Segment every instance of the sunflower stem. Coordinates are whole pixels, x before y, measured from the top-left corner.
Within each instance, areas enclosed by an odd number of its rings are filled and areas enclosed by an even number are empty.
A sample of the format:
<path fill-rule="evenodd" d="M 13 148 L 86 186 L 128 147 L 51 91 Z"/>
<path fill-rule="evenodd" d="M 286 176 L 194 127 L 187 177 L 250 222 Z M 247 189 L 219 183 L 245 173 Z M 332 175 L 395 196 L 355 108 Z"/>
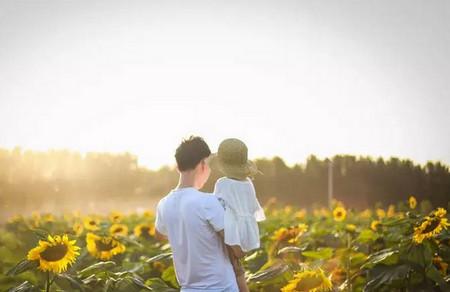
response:
<path fill-rule="evenodd" d="M 50 279 L 50 273 L 48 270 L 46 273 L 46 279 L 47 277 L 46 282 L 46 292 L 49 292 L 50 290 L 50 284 L 51 286 Z"/>

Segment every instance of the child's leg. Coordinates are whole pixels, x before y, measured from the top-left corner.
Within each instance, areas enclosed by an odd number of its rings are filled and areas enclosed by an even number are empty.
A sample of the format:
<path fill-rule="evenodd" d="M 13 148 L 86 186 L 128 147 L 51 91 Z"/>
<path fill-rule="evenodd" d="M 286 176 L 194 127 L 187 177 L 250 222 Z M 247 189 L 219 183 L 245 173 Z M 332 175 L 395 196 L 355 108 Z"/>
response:
<path fill-rule="evenodd" d="M 245 271 L 239 259 L 235 256 L 230 247 L 228 247 L 228 251 L 230 259 L 230 261 L 233 267 L 233 269 L 235 273 L 236 279 L 238 286 L 240 292 L 249 292 L 245 277 Z"/>

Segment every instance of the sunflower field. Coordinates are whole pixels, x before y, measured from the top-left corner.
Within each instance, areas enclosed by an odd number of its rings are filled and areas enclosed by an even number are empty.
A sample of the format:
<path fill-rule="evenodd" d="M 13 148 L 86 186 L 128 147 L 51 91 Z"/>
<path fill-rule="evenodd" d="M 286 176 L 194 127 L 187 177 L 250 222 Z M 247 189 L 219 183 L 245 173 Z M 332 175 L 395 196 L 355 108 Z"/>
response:
<path fill-rule="evenodd" d="M 379 207 L 358 211 L 351 209 L 336 201 L 332 208 L 296 209 L 290 206 L 277 207 L 274 199 L 265 206 L 267 220 L 261 223 L 261 248 L 247 255 L 243 260 L 250 291 L 450 291 L 450 277 L 448 271 L 448 264 L 450 260 L 450 236 L 447 209 L 443 207 L 431 208 L 411 197 L 408 202 L 403 202 L 383 208 Z M 27 217 L 15 216 L 0 226 L 0 291 L 160 291 L 164 292 L 179 291 L 168 242 L 159 242 L 155 237 L 153 212 L 124 214 L 114 211 L 107 215 L 73 213 L 60 215 L 34 213 Z"/>

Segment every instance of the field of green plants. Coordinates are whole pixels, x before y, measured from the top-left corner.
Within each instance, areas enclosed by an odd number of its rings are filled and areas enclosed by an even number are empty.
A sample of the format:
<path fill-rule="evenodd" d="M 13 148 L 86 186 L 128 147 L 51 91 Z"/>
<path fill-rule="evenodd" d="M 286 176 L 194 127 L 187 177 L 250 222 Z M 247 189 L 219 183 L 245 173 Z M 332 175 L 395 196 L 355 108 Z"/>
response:
<path fill-rule="evenodd" d="M 450 277 L 448 273 L 448 264 L 450 260 L 450 237 L 447 206 L 439 206 L 432 208 L 426 204 L 419 204 L 413 196 L 407 201 L 383 208 L 379 206 L 369 209 L 358 211 L 347 208 L 337 200 L 332 208 L 297 209 L 290 206 L 279 206 L 274 198 L 265 205 L 267 220 L 261 223 L 261 248 L 249 254 L 244 261 L 248 283 L 251 291 L 450 291 Z M 170 246 L 165 242 L 159 242 L 154 236 L 154 214 L 150 212 L 125 214 L 115 211 L 107 215 L 71 213 L 62 215 L 32 213 L 28 216 L 14 216 L 0 227 L 0 291 L 179 291 L 172 262 Z"/>

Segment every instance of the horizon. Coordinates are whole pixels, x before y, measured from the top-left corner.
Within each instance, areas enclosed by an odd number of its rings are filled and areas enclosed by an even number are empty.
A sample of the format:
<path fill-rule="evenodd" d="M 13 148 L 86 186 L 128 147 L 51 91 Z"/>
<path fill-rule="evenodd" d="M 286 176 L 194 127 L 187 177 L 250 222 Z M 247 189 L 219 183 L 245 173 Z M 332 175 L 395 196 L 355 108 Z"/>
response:
<path fill-rule="evenodd" d="M 386 162 L 392 159 L 397 159 L 401 161 L 410 161 L 415 165 L 419 165 L 420 167 L 424 167 L 430 162 L 435 164 L 439 163 L 450 169 L 450 164 L 440 160 L 428 160 L 424 162 L 419 162 L 409 157 L 389 156 L 378 156 L 359 154 L 339 153 L 329 156 L 320 156 L 314 153 L 310 153 L 302 160 L 292 161 L 286 160 L 283 156 L 275 154 L 268 156 L 248 157 L 252 160 L 272 160 L 279 157 L 290 169 L 297 165 L 302 167 L 306 164 L 309 157 L 313 156 L 322 161 L 337 156 L 353 156 L 358 160 L 367 158 L 373 161 L 377 161 L 379 158 Z M 109 151 L 91 151 L 81 152 L 73 149 L 63 148 L 52 148 L 44 150 L 40 150 L 25 148 L 18 146 L 11 148 L 5 148 L 0 145 L 0 150 L 5 150 L 11 152 L 16 149 L 20 149 L 22 154 L 28 151 L 42 153 L 48 153 L 54 151 L 58 152 L 61 151 L 65 151 L 72 153 L 80 154 L 84 159 L 87 153 L 109 154 L 114 156 L 128 154 L 136 158 L 139 167 L 152 171 L 158 171 L 164 168 L 176 168 L 176 163 L 174 157 L 172 163 L 165 163 L 155 167 L 142 162 L 139 156 L 135 153 L 128 151 L 111 152 Z"/>

